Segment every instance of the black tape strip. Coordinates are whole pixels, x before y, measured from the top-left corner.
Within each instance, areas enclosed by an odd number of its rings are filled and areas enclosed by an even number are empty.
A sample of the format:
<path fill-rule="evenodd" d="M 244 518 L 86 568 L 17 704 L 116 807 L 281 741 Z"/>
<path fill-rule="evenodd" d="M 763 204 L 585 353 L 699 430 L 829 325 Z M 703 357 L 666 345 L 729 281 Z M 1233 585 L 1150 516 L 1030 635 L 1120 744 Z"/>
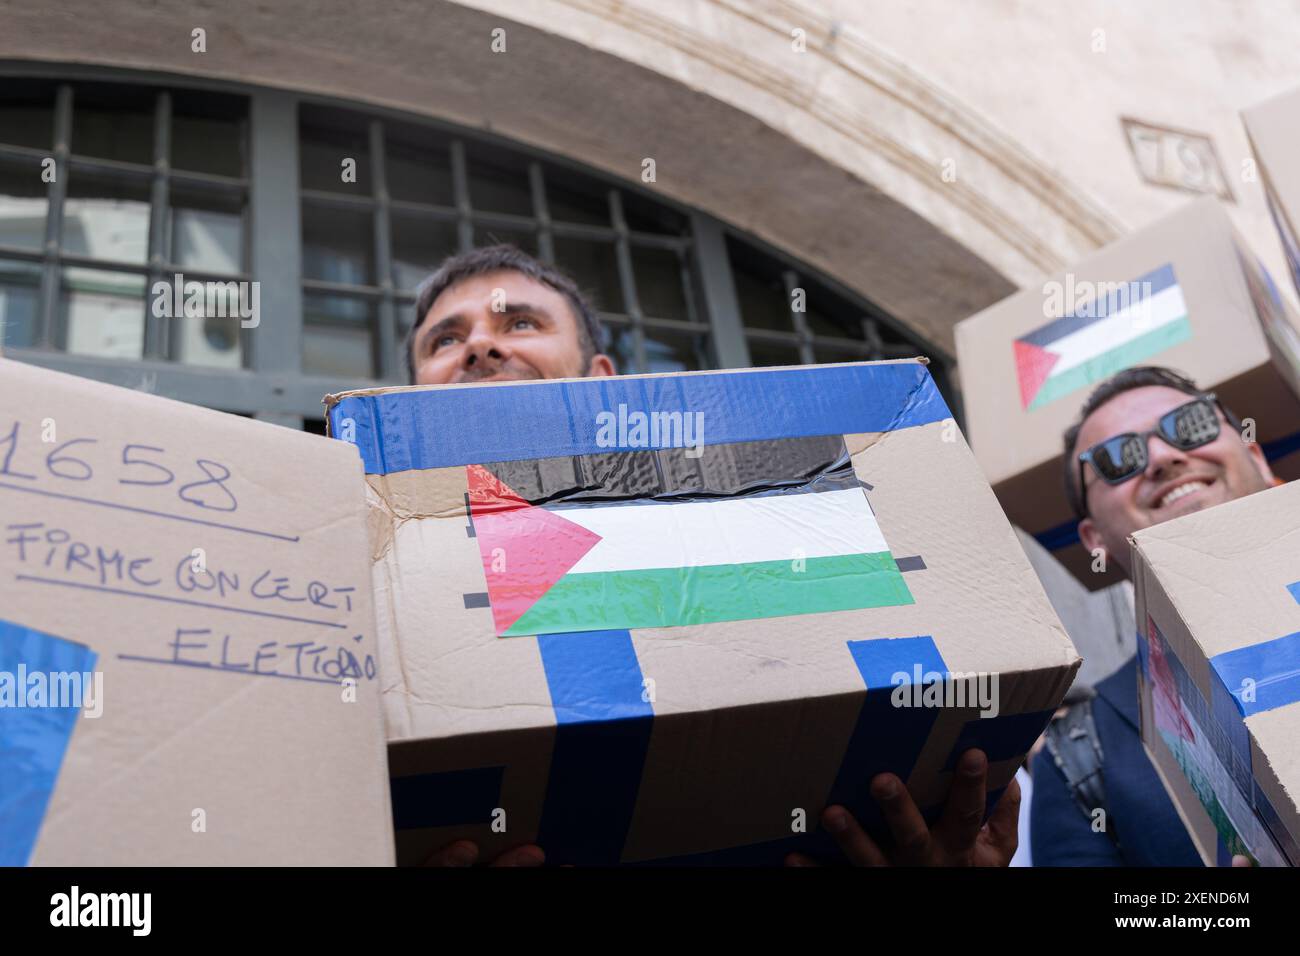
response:
<path fill-rule="evenodd" d="M 607 453 L 569 457 L 490 463 L 483 465 L 530 504 L 585 504 L 626 500 L 684 500 L 809 490 L 810 483 L 819 482 L 817 488 L 858 486 L 842 435 L 780 439 L 702 446 L 700 458 L 689 457 L 683 448 Z"/>
<path fill-rule="evenodd" d="M 490 607 L 489 595 L 485 592 L 479 592 L 475 593 L 463 593 L 464 606 L 466 609 L 485 608 Z"/>

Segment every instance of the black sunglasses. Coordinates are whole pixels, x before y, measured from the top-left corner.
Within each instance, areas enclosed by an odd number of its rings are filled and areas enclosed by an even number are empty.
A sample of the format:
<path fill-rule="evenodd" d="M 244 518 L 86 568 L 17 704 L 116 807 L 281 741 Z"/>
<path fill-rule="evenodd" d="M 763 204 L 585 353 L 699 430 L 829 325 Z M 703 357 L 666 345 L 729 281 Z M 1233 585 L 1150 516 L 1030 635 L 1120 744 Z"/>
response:
<path fill-rule="evenodd" d="M 1219 437 L 1221 429 L 1218 400 L 1213 393 L 1207 393 L 1172 410 L 1161 417 L 1155 428 L 1142 432 L 1128 432 L 1114 436 L 1093 446 L 1078 455 L 1080 499 L 1084 515 L 1088 512 L 1084 465 L 1090 463 L 1098 477 L 1110 485 L 1118 485 L 1141 473 L 1148 465 L 1148 439 L 1154 434 L 1178 450 L 1187 451 L 1206 445 Z"/>

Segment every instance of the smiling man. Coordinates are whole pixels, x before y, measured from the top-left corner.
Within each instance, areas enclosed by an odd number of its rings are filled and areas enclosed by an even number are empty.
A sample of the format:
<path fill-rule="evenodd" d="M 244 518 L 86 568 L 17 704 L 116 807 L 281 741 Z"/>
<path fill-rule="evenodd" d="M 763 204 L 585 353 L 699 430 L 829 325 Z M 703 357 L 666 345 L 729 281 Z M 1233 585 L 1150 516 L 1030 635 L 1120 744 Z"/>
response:
<path fill-rule="evenodd" d="M 1243 441 L 1241 422 L 1211 394 L 1204 393 L 1190 380 L 1165 368 L 1146 367 L 1123 370 L 1097 388 L 1084 405 L 1079 421 L 1064 434 L 1066 492 L 1076 513 L 1081 544 L 1130 573 L 1129 535 L 1146 527 L 1265 489 L 1277 483 L 1258 443 Z M 1031 820 L 1032 857 L 1035 865 L 1130 866 L 1198 866 L 1201 861 L 1141 744 L 1139 730 L 1136 655 L 1096 687 L 1096 697 L 1073 706 L 1069 715 L 1056 723 L 1034 762 Z"/>
<path fill-rule="evenodd" d="M 447 259 L 420 288 L 415 309 L 415 320 L 405 343 L 410 382 L 421 385 L 615 375 L 612 360 L 600 351 L 601 329 L 596 314 L 569 277 L 509 245 L 481 248 Z"/>

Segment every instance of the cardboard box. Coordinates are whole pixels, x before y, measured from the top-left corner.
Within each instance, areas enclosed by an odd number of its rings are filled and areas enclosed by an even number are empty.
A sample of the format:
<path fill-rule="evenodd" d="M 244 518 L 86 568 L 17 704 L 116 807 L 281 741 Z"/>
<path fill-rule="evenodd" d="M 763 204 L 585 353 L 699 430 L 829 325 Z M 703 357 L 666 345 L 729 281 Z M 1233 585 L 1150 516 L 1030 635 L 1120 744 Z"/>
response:
<path fill-rule="evenodd" d="M 1144 743 L 1206 865 L 1225 865 L 1234 853 L 1248 853 L 1263 865 L 1300 864 L 1300 750 L 1300 566 L 1296 544 L 1300 528 L 1300 483 L 1292 483 L 1148 528 L 1131 536 L 1139 631 L 1141 723 Z"/>
<path fill-rule="evenodd" d="M 1295 287 L 1300 294 L 1300 233 L 1297 229 L 1300 224 L 1300 88 L 1273 98 L 1242 113 L 1242 118 L 1258 162 L 1258 170 L 1271 216 L 1278 232 Z"/>
<path fill-rule="evenodd" d="M 975 455 L 1011 521 L 1034 536 L 1091 590 L 1115 583 L 1121 575 L 1113 562 L 1104 574 L 1093 571 L 1093 558 L 1078 542 L 1077 525 L 1062 487 L 1062 436 L 1095 386 L 1119 370 L 1138 365 L 1162 365 L 1178 370 L 1217 394 L 1238 416 L 1255 420 L 1256 436 L 1281 477 L 1300 478 L 1300 325 L 1259 262 L 1238 235 L 1217 199 L 1203 198 L 1084 259 L 1072 269 L 1014 295 L 958 324 L 955 333 L 968 431 Z"/>
<path fill-rule="evenodd" d="M 394 857 L 366 541 L 363 483 L 355 452 L 335 441 L 0 359 L 0 771 L 0 862 L 12 865 L 391 865 Z"/>
<path fill-rule="evenodd" d="M 678 862 L 779 863 L 789 849 L 828 850 L 817 816 L 829 802 L 845 802 L 878 832 L 881 820 L 866 790 L 875 772 L 896 771 L 932 816 L 945 799 L 954 762 L 969 745 L 987 748 L 993 800 L 1001 792 L 1067 689 L 1080 661 L 921 361 L 360 391 L 328 397 L 330 433 L 358 445 L 370 485 L 374 576 L 399 862 L 416 862 L 457 837 L 475 839 L 488 855 L 536 840 L 553 863 Z"/>

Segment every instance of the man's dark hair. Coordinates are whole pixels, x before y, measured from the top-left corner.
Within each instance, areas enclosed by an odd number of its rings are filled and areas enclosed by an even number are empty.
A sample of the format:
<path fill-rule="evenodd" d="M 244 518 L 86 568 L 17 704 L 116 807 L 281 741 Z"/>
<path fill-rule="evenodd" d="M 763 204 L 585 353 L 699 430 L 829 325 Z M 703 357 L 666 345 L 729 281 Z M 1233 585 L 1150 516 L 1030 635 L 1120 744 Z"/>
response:
<path fill-rule="evenodd" d="M 512 245 L 499 244 L 469 251 L 446 258 L 434 273 L 422 283 L 418 291 L 413 322 L 404 342 L 405 355 L 409 381 L 415 383 L 415 367 L 412 347 L 421 325 L 433 304 L 444 291 L 461 281 L 495 271 L 506 270 L 516 272 L 549 286 L 566 299 L 576 320 L 584 370 L 588 366 L 593 356 L 603 349 L 603 331 L 595 312 L 572 279 L 557 269 L 536 259 Z"/>
<path fill-rule="evenodd" d="M 1082 425 L 1091 414 L 1117 396 L 1127 391 L 1143 387 L 1160 386 L 1177 390 L 1192 396 L 1200 396 L 1206 394 L 1193 380 L 1171 369 L 1153 366 L 1143 366 L 1123 370 L 1102 382 L 1089 396 L 1076 420 L 1064 433 L 1064 485 L 1067 498 L 1077 518 L 1083 519 L 1086 515 L 1082 488 L 1078 487 L 1079 475 L 1078 460 L 1074 449 Z M 1240 422 L 1232 412 L 1220 404 L 1220 409 L 1233 427 L 1240 430 Z"/>

